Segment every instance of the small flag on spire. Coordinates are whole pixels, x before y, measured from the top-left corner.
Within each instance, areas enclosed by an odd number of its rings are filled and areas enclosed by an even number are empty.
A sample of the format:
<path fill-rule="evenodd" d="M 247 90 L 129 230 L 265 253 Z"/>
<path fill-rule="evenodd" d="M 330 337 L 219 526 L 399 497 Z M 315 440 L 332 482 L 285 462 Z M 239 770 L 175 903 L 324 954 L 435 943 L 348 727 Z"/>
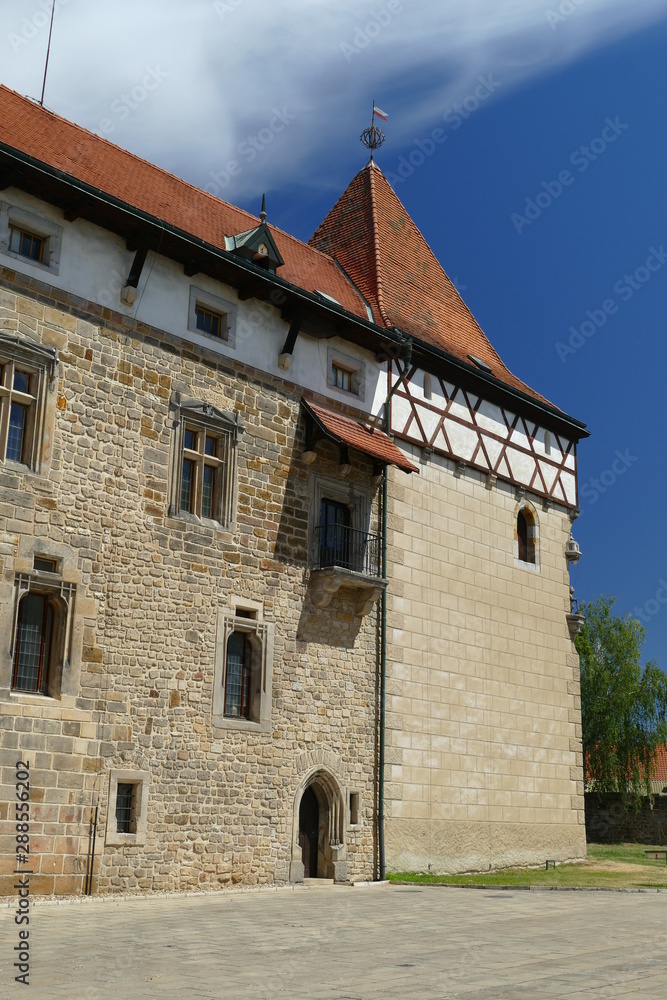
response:
<path fill-rule="evenodd" d="M 373 115 L 379 117 L 386 122 L 388 119 L 388 115 L 383 111 L 377 107 L 378 106 L 373 105 Z"/>

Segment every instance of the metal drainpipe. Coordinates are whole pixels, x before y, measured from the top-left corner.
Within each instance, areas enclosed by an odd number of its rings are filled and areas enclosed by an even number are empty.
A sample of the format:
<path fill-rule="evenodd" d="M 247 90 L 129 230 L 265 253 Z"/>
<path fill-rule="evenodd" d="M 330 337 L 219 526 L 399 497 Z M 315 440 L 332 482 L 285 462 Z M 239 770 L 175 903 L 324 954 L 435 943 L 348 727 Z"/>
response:
<path fill-rule="evenodd" d="M 384 779 L 385 757 L 385 725 L 387 618 L 387 588 L 382 590 L 381 601 L 380 648 L 380 707 L 379 740 L 378 807 L 378 832 L 379 880 L 384 882 L 386 874 L 384 824 Z M 381 529 L 381 565 L 382 579 L 387 579 L 387 513 L 388 491 L 388 465 L 383 470 Z M 409 371 L 412 354 L 412 342 L 408 341 L 404 361 L 405 366 L 403 372 L 388 394 L 384 404 L 384 414 L 385 432 L 389 435 L 391 430 L 390 407 L 391 398 L 406 378 Z"/>

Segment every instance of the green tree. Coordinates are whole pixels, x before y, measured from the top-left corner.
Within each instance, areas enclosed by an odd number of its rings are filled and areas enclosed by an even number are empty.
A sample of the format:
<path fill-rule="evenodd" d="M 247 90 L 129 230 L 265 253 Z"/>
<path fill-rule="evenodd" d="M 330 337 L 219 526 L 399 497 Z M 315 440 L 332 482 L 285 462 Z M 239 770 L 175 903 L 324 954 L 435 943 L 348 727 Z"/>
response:
<path fill-rule="evenodd" d="M 640 659 L 645 633 L 643 626 L 628 614 L 621 618 L 612 613 L 614 597 L 600 596 L 596 601 L 584 604 L 581 609 L 585 622 L 575 642 L 581 665 L 582 736 L 586 781 L 594 792 L 621 792 L 627 804 L 637 805 L 642 794 L 650 794 L 650 777 L 657 747 L 667 741 L 667 677 L 652 660 L 642 668 Z"/>

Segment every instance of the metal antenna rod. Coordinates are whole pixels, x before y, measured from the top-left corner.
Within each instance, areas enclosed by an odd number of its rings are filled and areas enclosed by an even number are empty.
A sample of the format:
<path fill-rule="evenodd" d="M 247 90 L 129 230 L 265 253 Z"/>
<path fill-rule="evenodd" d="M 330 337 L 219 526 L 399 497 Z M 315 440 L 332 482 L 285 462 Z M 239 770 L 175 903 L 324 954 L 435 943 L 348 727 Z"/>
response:
<path fill-rule="evenodd" d="M 39 104 L 43 106 L 49 59 L 52 33 L 55 10 L 56 0 L 53 1 L 47 49 L 46 59 L 41 97 Z"/>

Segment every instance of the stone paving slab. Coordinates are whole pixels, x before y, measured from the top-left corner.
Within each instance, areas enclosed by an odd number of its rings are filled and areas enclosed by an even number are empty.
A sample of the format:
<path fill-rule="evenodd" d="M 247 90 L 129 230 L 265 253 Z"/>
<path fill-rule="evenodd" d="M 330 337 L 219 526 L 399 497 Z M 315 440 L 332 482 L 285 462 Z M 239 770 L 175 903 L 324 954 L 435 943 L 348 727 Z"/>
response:
<path fill-rule="evenodd" d="M 14 979 L 12 948 L 18 939 L 12 909 L 0 909 L 0 1000 L 24 994 L 33 1000 L 125 998 L 193 998 L 199 1000 L 428 1000 L 664 1000 L 667 995 L 667 896 L 662 894 L 483 892 L 460 888 L 394 887 L 361 893 L 343 887 L 276 892 L 93 901 L 34 905 L 30 919 L 31 974 L 29 994 Z"/>

